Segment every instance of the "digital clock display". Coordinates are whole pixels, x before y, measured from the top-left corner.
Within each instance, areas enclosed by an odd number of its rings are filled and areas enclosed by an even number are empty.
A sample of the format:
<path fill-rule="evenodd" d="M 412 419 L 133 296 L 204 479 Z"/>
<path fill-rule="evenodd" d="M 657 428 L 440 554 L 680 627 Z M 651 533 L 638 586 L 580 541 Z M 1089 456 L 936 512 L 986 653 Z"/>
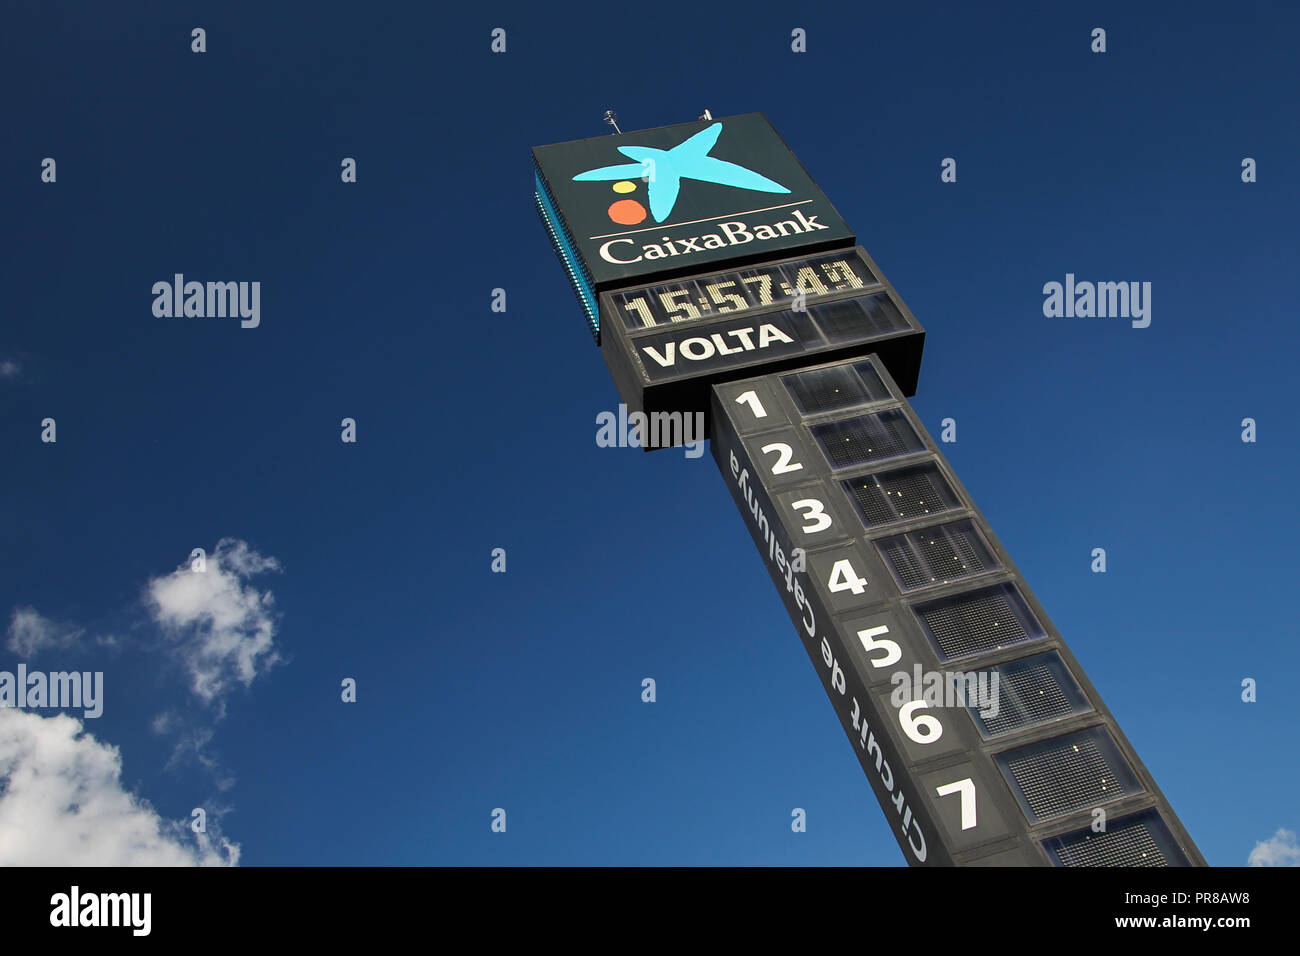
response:
<path fill-rule="evenodd" d="M 610 299 L 628 331 L 668 326 L 758 310 L 787 307 L 800 293 L 807 304 L 831 296 L 877 288 L 881 283 L 853 249 L 769 265 L 760 265 L 699 278 L 678 280 L 614 293 Z"/>

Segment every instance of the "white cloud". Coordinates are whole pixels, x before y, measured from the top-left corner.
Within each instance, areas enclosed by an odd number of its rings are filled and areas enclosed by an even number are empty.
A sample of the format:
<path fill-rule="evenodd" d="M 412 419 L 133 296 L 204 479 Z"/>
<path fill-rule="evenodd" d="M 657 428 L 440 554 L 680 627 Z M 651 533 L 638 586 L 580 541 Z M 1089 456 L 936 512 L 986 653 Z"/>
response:
<path fill-rule="evenodd" d="M 223 792 L 232 788 L 237 780 L 207 749 L 215 734 L 211 728 L 194 726 L 190 721 L 175 711 L 168 710 L 158 713 L 150 722 L 150 730 L 159 737 L 175 736 L 176 740 L 165 769 L 172 770 L 186 762 L 193 762 L 204 768 L 213 779 L 218 790 Z"/>
<path fill-rule="evenodd" d="M 1278 866 L 1287 867 L 1300 867 L 1300 847 L 1297 843 L 1297 834 L 1293 831 L 1281 828 L 1267 841 L 1258 842 L 1248 857 L 1248 865 L 1254 867 Z"/>
<path fill-rule="evenodd" d="M 0 855 L 0 866 L 145 866 L 232 865 L 238 862 L 240 847 L 223 838 L 209 813 L 206 833 L 194 834 L 186 823 L 163 820 L 146 801 L 122 789 L 122 764 L 119 749 L 95 739 L 76 718 L 61 714 L 46 718 L 7 707 L 0 710 Z"/>
<path fill-rule="evenodd" d="M 151 731 L 157 735 L 164 736 L 171 733 L 177 722 L 177 715 L 172 711 L 165 711 L 155 715 L 150 724 Z"/>
<path fill-rule="evenodd" d="M 84 630 L 57 624 L 30 607 L 15 608 L 9 627 L 7 647 L 12 652 L 24 658 L 31 658 L 41 651 L 53 648 L 66 648 L 77 645 Z"/>
<path fill-rule="evenodd" d="M 220 698 L 239 683 L 247 688 L 258 675 L 266 673 L 281 658 L 274 646 L 276 627 L 272 613 L 273 599 L 271 592 L 260 592 L 242 579 L 281 568 L 277 559 L 262 557 L 244 542 L 233 539 L 222 539 L 206 562 L 206 571 L 192 571 L 188 563 L 167 575 L 149 580 L 145 598 L 155 621 L 172 637 L 175 652 L 190 675 L 191 690 L 206 703 L 221 705 Z"/>
<path fill-rule="evenodd" d="M 16 378 L 19 374 L 21 370 L 21 366 L 15 361 L 8 359 L 0 360 L 0 379 L 7 379 Z"/>

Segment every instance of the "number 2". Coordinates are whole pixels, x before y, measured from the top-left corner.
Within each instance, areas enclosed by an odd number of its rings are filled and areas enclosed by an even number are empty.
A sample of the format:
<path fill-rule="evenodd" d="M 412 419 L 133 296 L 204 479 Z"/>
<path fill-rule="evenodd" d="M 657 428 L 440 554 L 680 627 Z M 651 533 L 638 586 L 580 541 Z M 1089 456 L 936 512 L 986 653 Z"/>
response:
<path fill-rule="evenodd" d="M 771 473 L 775 475 L 802 469 L 802 463 L 791 463 L 793 452 L 788 444 L 776 442 L 761 447 L 761 452 L 765 454 L 775 451 L 778 457 L 778 461 L 771 469 Z"/>

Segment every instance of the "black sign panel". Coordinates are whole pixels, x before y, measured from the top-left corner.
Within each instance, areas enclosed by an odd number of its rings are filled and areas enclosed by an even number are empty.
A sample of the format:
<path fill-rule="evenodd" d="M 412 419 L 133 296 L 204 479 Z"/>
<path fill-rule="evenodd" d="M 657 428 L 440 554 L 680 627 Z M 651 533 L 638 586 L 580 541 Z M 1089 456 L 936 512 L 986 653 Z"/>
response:
<path fill-rule="evenodd" d="M 777 258 L 794 250 L 852 244 L 853 234 L 762 113 L 753 113 L 533 148 L 541 205 L 557 219 L 560 232 L 597 292 L 658 274 L 680 274 L 721 262 Z"/>
<path fill-rule="evenodd" d="M 1161 866 L 1204 865 L 1199 853 L 1117 724 L 876 355 L 714 385 L 712 452 L 905 857 L 910 865 Z"/>
<path fill-rule="evenodd" d="M 802 352 L 811 330 L 805 320 L 803 333 L 797 332 L 791 319 L 800 317 L 795 313 L 771 313 L 751 319 L 736 319 L 695 329 L 689 327 L 636 338 L 633 342 L 643 369 L 650 381 L 661 381 L 714 370 Z"/>
<path fill-rule="evenodd" d="M 951 865 L 953 860 L 939 834 L 931 802 L 922 795 L 906 771 L 908 763 L 895 729 L 884 718 L 863 680 L 863 672 L 835 623 L 814 577 L 821 569 L 795 541 L 794 526 L 771 498 L 767 477 L 801 471 L 811 462 L 807 447 L 799 447 L 781 431 L 746 441 L 731 427 L 726 409 L 714 410 L 719 424 L 711 443 L 715 460 L 827 693 L 881 806 L 890 817 L 900 847 L 912 865 Z M 820 506 L 830 497 L 822 487 L 806 485 L 796 506 L 818 516 L 826 514 Z M 864 592 L 870 586 L 856 575 L 867 567 L 860 558 L 854 567 L 855 552 L 849 541 L 836 552 L 844 556 L 837 567 L 843 569 L 847 560 Z M 887 611 L 882 613 L 878 633 L 896 633 L 901 628 Z M 880 603 L 886 596 L 873 569 L 872 593 Z M 715 389 L 715 402 L 735 401 L 734 386 L 722 396 Z"/>
<path fill-rule="evenodd" d="M 623 400 L 635 410 L 709 414 L 709 387 L 719 381 L 805 364 L 814 355 L 822 361 L 877 352 L 909 393 L 915 388 L 924 338 L 924 331 L 862 247 L 854 247 L 666 280 L 603 293 L 599 299 L 604 331 L 600 345 Z"/>

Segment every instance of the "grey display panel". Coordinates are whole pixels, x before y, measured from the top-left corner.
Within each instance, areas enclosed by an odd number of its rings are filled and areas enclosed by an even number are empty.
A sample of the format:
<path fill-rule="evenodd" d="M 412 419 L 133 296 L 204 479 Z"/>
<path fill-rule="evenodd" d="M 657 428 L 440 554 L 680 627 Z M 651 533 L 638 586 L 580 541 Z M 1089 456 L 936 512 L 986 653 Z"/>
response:
<path fill-rule="evenodd" d="M 1097 832 L 1090 827 L 1044 841 L 1043 847 L 1054 865 L 1069 867 L 1092 866 L 1149 867 L 1184 867 L 1191 864 L 1168 827 L 1156 810 L 1147 810 L 1112 822 L 1104 832 Z"/>
<path fill-rule="evenodd" d="M 905 856 L 910 865 L 1203 865 L 1203 858 L 1072 654 L 879 358 L 874 356 L 718 384 L 712 388 L 713 454 Z"/>

